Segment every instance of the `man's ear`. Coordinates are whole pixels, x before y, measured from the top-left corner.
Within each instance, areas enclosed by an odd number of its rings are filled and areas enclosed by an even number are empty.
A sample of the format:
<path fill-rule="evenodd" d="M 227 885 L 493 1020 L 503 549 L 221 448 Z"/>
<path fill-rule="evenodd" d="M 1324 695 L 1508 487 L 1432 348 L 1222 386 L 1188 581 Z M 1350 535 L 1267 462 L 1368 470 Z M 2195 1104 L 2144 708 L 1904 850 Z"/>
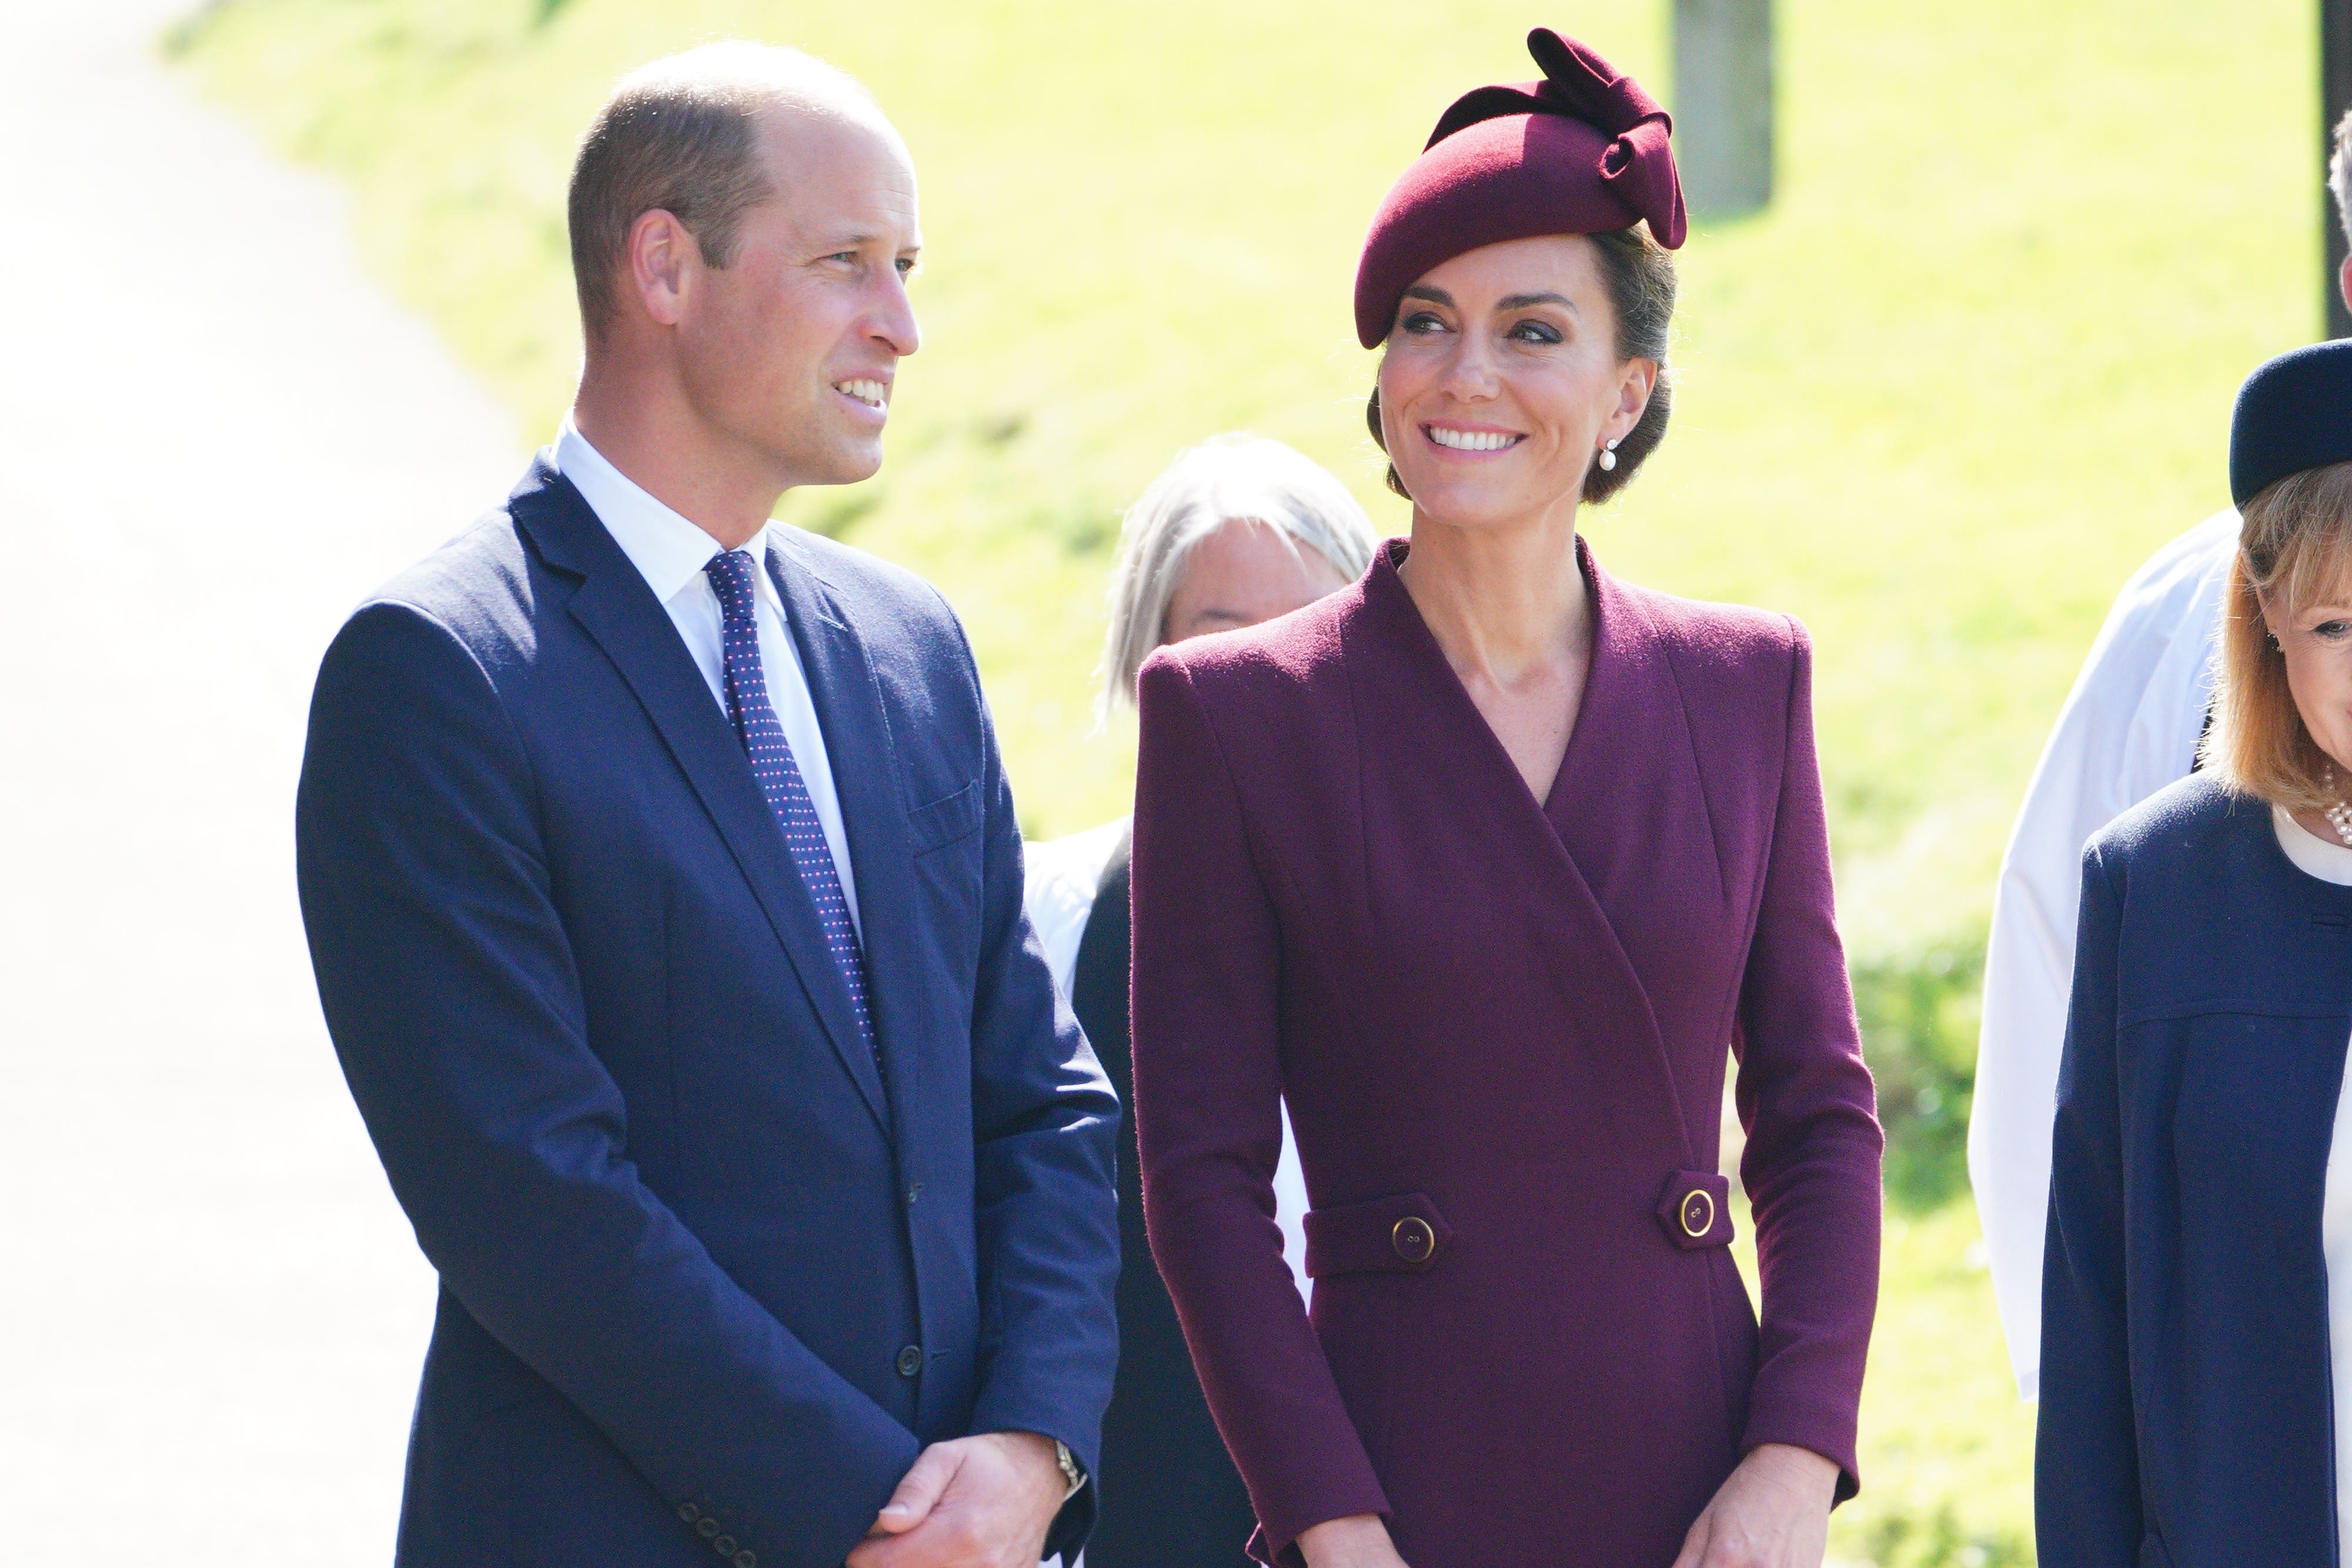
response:
<path fill-rule="evenodd" d="M 698 245 L 693 235 L 668 210 L 655 208 L 640 215 L 631 227 L 625 253 L 626 292 L 636 299 L 647 317 L 662 326 L 677 326 L 683 318 L 686 295 L 692 286 L 692 275 L 702 266 Z"/>

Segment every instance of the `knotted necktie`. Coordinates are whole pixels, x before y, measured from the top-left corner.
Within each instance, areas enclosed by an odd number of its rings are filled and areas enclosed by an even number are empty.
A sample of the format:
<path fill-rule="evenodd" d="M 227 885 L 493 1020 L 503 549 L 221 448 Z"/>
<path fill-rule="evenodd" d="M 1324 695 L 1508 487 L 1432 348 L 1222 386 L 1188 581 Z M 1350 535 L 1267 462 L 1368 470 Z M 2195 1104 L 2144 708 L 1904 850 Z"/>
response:
<path fill-rule="evenodd" d="M 784 732 L 769 699 L 760 653 L 755 610 L 757 565 L 747 551 L 721 551 L 704 568 L 721 606 L 725 694 L 730 716 L 747 751 L 756 780 L 780 824 L 792 859 L 815 905 L 827 951 L 845 983 L 860 1038 L 878 1061 L 878 1049 L 870 1016 L 861 950 L 829 844 Z"/>

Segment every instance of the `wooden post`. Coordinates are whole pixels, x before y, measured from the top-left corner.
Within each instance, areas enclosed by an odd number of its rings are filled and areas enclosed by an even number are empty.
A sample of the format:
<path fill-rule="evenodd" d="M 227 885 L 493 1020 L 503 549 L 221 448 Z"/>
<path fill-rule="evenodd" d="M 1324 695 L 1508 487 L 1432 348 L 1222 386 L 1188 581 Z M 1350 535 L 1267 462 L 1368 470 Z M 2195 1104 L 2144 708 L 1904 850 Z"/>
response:
<path fill-rule="evenodd" d="M 2320 0 L 2320 68 L 2322 98 L 2322 178 L 2324 183 L 2335 127 L 2352 106 L 2352 0 Z M 2323 188 L 2324 307 L 2326 335 L 2332 339 L 2352 337 L 2352 311 L 2347 311 L 2339 280 L 2347 248 L 2343 223 L 2332 193 Z"/>
<path fill-rule="evenodd" d="M 1729 217 L 1755 212 L 1769 204 L 1772 193 L 1774 149 L 1774 91 L 1772 53 L 1772 0 L 1675 0 L 1675 141 L 1686 203 L 1696 215 Z M 2332 10 L 2352 9 L 2352 0 L 2323 0 Z"/>

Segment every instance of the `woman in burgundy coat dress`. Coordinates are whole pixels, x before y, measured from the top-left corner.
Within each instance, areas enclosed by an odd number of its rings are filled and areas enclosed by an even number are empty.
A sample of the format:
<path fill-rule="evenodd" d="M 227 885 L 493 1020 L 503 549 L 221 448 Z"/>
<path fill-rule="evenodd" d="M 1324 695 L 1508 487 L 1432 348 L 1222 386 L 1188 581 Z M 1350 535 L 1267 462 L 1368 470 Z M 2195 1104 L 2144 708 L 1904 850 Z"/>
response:
<path fill-rule="evenodd" d="M 1576 538 L 1577 505 L 1620 486 L 1663 434 L 1673 246 L 1685 227 L 1663 111 L 1590 52 L 1542 31 L 1530 37 L 1545 82 L 1476 91 L 1455 104 L 1375 219 L 1358 278 L 1357 323 L 1366 347 L 1386 344 L 1370 417 L 1414 517 L 1356 587 L 1267 625 L 1166 648 L 1146 666 L 1133 867 L 1135 1094 L 1150 1237 L 1215 1416 L 1254 1500 L 1261 1559 L 1317 1568 L 1818 1566 L 1832 1501 L 1854 1490 L 1854 1419 L 1876 1290 L 1880 1143 L 1834 921 L 1803 632 L 1788 617 L 1673 599 L 1610 578 Z M 1763 1294 L 1760 1329 L 1733 1261 L 1717 1117 L 1728 1051 L 1735 1051 Z M 1286 1095 L 1307 1188 L 1311 1317 L 1284 1268 L 1270 1189 Z"/>

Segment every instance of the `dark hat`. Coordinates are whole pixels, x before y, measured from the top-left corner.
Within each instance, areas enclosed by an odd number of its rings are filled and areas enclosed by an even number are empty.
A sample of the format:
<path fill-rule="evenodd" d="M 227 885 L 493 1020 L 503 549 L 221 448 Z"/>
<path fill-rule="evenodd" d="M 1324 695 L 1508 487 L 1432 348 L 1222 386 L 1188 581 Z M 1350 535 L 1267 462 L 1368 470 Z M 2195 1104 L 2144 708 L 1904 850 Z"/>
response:
<path fill-rule="evenodd" d="M 1391 187 L 1373 220 L 1360 259 L 1355 296 L 1356 320 L 1362 346 L 1373 348 L 1387 337 L 1398 302 L 1414 280 L 1450 258 L 1492 244 L 1533 236 L 1622 230 L 1645 218 L 1660 245 L 1678 248 L 1687 234 L 1681 188 L 1669 143 L 1670 117 L 1640 86 L 1579 43 L 1540 27 L 1528 35 L 1528 48 L 1546 75 L 1541 82 L 1482 87 L 1457 99 L 1441 118 L 1422 155 Z"/>
<path fill-rule="evenodd" d="M 2249 376 L 2239 392 L 2232 414 L 2230 453 L 2230 483 L 2234 504 L 2241 507 L 2272 483 L 2300 471 L 2352 460 L 2352 339 L 2302 347 L 2268 361 Z"/>

